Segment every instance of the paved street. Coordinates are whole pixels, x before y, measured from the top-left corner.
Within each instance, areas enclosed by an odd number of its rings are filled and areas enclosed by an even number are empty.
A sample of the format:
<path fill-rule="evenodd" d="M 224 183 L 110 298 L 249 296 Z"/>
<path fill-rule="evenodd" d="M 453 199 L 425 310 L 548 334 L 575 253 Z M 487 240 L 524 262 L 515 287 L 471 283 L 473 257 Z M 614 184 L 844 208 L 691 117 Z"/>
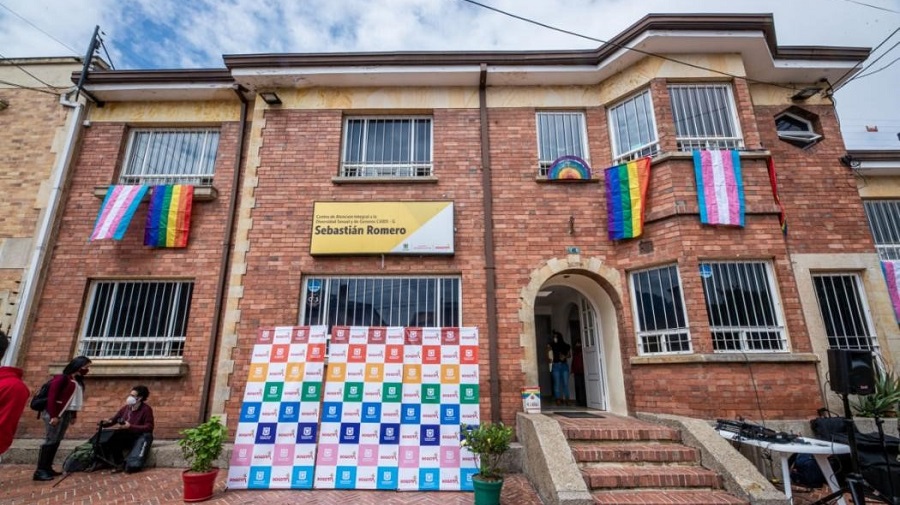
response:
<path fill-rule="evenodd" d="M 0 505 L 72 505 L 153 504 L 182 504 L 181 468 L 152 468 L 136 474 L 113 474 L 108 471 L 89 473 L 75 473 L 62 480 L 58 479 L 50 482 L 35 482 L 31 480 L 34 467 L 30 465 L 1 464 L 0 469 Z M 219 473 L 215 496 L 205 504 L 258 504 L 273 505 L 292 504 L 319 505 L 351 503 L 355 505 L 398 505 L 413 504 L 468 505 L 473 503 L 473 493 L 447 492 L 414 492 L 408 493 L 381 491 L 225 491 L 225 471 Z M 538 505 L 542 503 L 533 488 L 522 474 L 509 475 L 503 488 L 502 503 L 512 505 Z"/>

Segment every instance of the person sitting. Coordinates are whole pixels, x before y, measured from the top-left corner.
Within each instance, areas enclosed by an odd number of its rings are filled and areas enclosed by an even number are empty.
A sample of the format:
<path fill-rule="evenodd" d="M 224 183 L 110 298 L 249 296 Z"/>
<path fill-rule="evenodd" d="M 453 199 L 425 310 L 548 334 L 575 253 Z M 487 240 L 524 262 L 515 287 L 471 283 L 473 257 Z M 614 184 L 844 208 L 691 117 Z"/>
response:
<path fill-rule="evenodd" d="M 153 438 L 154 421 L 153 410 L 146 402 L 149 396 L 149 389 L 142 385 L 136 385 L 131 390 L 125 404 L 114 416 L 100 421 L 105 433 L 100 439 L 101 452 L 114 466 L 113 472 L 124 471 L 130 473 L 141 470 L 145 464 Z M 128 456 L 123 459 L 123 453 L 128 450 Z"/>

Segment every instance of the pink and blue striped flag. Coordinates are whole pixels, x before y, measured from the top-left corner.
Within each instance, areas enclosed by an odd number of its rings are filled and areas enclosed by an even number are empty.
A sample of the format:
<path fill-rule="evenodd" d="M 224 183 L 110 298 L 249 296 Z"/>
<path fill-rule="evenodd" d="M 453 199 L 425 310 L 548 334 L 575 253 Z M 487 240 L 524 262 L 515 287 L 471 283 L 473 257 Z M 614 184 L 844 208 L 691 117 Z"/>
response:
<path fill-rule="evenodd" d="M 887 285 L 889 294 L 895 314 L 896 321 L 900 322 L 900 261 L 882 261 L 882 268 Z"/>
<path fill-rule="evenodd" d="M 608 227 L 608 236 L 610 240 L 620 240 L 634 238 L 642 235 L 646 202 L 646 195 L 649 183 L 650 165 L 650 158 L 643 158 L 605 169 L 605 185 L 607 205 Z"/>
<path fill-rule="evenodd" d="M 105 239 L 121 240 L 123 237 L 138 206 L 148 189 L 146 185 L 110 185 L 97 217 L 93 231 L 90 237 L 89 241 Z"/>
<path fill-rule="evenodd" d="M 745 206 L 740 159 L 738 151 L 731 150 L 693 151 L 695 174 L 701 223 L 705 224 L 744 227 Z"/>
<path fill-rule="evenodd" d="M 146 223 L 144 244 L 151 247 L 170 248 L 182 248 L 187 246 L 192 209 L 193 195 L 193 186 L 187 185 L 160 185 L 153 187 Z"/>

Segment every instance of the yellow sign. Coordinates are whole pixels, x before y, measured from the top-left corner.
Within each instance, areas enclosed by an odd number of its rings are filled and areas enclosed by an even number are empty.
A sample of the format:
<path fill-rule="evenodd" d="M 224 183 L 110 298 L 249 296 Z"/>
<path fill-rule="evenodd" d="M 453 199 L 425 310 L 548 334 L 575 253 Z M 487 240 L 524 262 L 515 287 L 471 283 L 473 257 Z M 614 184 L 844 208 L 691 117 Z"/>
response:
<path fill-rule="evenodd" d="M 314 207 L 310 253 L 314 255 L 357 254 L 454 254 L 454 214 L 452 202 L 316 202 Z"/>

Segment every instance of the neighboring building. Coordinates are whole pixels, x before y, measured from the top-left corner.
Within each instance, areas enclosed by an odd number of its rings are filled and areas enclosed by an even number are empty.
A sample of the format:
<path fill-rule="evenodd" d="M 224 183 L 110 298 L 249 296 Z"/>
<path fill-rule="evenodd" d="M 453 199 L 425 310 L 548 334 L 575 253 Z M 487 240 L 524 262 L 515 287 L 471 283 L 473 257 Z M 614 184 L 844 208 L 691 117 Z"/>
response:
<path fill-rule="evenodd" d="M 649 15 L 598 50 L 535 52 L 226 55 L 224 70 L 91 71 L 85 88 L 102 103 L 90 110 L 48 273 L 25 363 L 31 383 L 80 352 L 95 357 L 87 402 L 88 417 L 106 411 L 135 380 L 151 387 L 159 437 L 166 438 L 210 413 L 225 414 L 234 429 L 258 327 L 301 324 L 396 326 L 475 326 L 480 331 L 482 417 L 514 422 L 523 386 L 550 383 L 545 349 L 551 329 L 585 343 L 587 406 L 620 414 L 655 411 L 701 418 L 809 419 L 826 399 L 826 350 L 830 347 L 877 349 L 888 363 L 897 362 L 897 331 L 873 242 L 862 223 L 865 213 L 851 173 L 838 160 L 845 151 L 832 103 L 820 95 L 792 100 L 799 90 L 839 78 L 869 55 L 866 49 L 777 46 L 772 17 L 765 15 Z M 197 185 L 188 248 L 155 250 L 142 244 L 143 205 L 122 242 L 88 242 L 106 185 L 162 180 Z M 451 249 L 393 253 L 336 221 L 363 213 L 388 218 L 396 201 L 427 208 L 452 206 L 452 218 L 433 232 L 451 239 Z M 701 226 L 692 155 L 699 148 L 739 150 L 747 214 L 743 228 Z M 643 236 L 632 240 L 608 240 L 604 167 L 653 155 Z M 589 182 L 547 180 L 563 155 L 579 157 L 594 169 Z M 783 236 L 768 170 L 770 159 L 778 173 L 778 190 L 790 230 Z M 144 309 L 165 313 L 168 325 L 149 324 Z M 345 240 L 329 241 L 329 225 L 344 229 Z"/>
<path fill-rule="evenodd" d="M 0 328 L 12 336 L 12 345 L 5 358 L 5 363 L 15 363 L 19 355 L 20 343 L 30 329 L 29 307 L 40 291 L 42 269 L 53 232 L 53 226 L 64 188 L 66 163 L 74 148 L 73 134 L 78 132 L 79 105 L 65 93 L 72 89 L 71 75 L 83 67 L 81 58 L 36 58 L 0 59 L 0 145 L 0 189 L 4 196 L 0 205 L 0 293 Z"/>

